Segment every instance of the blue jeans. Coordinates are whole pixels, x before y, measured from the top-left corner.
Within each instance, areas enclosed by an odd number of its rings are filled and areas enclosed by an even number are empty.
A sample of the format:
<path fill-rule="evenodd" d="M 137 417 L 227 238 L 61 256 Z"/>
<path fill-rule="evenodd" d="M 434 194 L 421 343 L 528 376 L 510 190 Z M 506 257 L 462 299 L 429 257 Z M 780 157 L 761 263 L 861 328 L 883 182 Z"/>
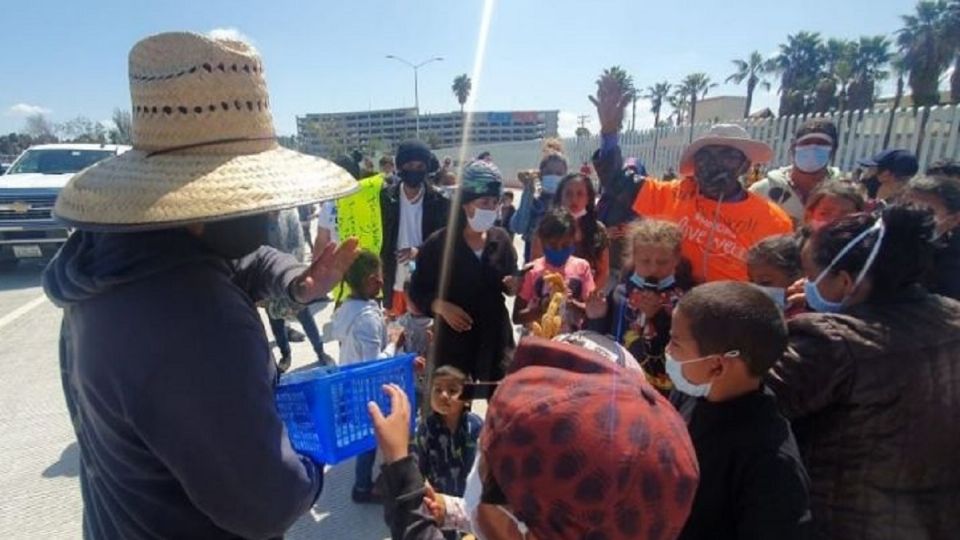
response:
<path fill-rule="evenodd" d="M 354 490 L 359 491 L 368 492 L 373 489 L 373 472 L 376 456 L 376 450 L 372 450 L 358 455 L 356 459 L 355 468 L 355 477 Z"/>
<path fill-rule="evenodd" d="M 304 309 L 297 314 L 298 320 L 301 324 L 307 337 L 319 359 L 322 359 L 324 352 L 322 337 L 318 328 L 309 309 Z M 278 348 L 283 356 L 290 356 L 290 347 L 286 322 L 282 319 L 268 319 Z"/>

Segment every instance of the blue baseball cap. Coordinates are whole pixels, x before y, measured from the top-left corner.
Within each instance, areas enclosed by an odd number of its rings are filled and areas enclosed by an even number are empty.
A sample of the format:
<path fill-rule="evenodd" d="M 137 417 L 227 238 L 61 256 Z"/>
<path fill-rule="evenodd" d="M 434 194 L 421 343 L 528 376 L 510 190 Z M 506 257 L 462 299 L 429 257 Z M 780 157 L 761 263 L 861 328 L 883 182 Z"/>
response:
<path fill-rule="evenodd" d="M 910 177 L 915 175 L 919 170 L 919 163 L 917 157 L 912 153 L 903 149 L 889 149 L 881 152 L 871 158 L 860 160 L 859 165 L 867 167 L 875 167 L 881 170 L 889 171 L 899 177 Z"/>

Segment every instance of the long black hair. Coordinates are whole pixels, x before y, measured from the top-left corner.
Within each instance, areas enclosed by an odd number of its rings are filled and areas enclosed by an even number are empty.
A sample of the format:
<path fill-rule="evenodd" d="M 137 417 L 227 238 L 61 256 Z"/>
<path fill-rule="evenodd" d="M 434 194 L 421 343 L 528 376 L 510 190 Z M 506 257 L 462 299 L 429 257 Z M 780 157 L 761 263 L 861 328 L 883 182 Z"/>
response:
<path fill-rule="evenodd" d="M 929 210 L 908 204 L 898 204 L 885 208 L 880 214 L 860 213 L 847 216 L 824 226 L 810 238 L 813 260 L 820 269 L 827 268 L 833 260 L 848 243 L 875 224 L 879 218 L 884 222 L 885 234 L 875 260 L 866 275 L 872 282 L 871 300 L 892 296 L 906 287 L 920 283 L 932 264 L 934 224 L 933 215 Z M 879 240 L 879 234 L 870 234 L 855 245 L 830 269 L 834 272 L 844 270 L 854 276 L 861 272 L 873 248 Z"/>
<path fill-rule="evenodd" d="M 600 254 L 608 245 L 607 235 L 602 232 L 598 222 L 596 207 L 596 200 L 597 196 L 595 186 L 590 178 L 578 172 L 568 174 L 562 179 L 554 196 L 554 207 L 563 207 L 562 199 L 564 191 L 569 184 L 576 181 L 581 181 L 585 184 L 587 192 L 587 201 L 586 214 L 577 220 L 581 235 L 579 249 L 580 253 L 587 254 L 593 259 L 598 258 Z"/>

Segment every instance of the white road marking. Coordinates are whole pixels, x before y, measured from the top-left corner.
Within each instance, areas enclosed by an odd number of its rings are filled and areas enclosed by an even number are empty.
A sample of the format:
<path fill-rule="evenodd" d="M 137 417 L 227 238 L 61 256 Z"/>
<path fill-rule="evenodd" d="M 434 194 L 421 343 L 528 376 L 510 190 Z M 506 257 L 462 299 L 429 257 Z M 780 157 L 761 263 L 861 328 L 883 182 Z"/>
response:
<path fill-rule="evenodd" d="M 40 295 L 29 302 L 0 318 L 0 329 L 15 321 L 15 320 L 39 306 L 47 301 L 47 297 L 44 295 Z"/>

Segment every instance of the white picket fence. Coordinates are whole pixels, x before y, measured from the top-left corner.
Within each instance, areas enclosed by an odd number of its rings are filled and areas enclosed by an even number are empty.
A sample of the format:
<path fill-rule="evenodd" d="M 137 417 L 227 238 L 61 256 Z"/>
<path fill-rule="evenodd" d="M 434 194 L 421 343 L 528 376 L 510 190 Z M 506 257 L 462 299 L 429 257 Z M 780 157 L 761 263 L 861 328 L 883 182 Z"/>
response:
<path fill-rule="evenodd" d="M 855 169 L 858 160 L 875 154 L 885 148 L 883 143 L 891 113 L 888 109 L 867 111 L 848 111 L 841 114 L 802 115 L 765 119 L 748 119 L 736 122 L 744 127 L 752 137 L 766 142 L 774 149 L 774 159 L 767 167 L 783 166 L 790 163 L 789 148 L 797 129 L 807 118 L 824 117 L 834 120 L 839 132 L 839 147 L 834 165 L 845 171 Z M 947 158 L 960 159 L 960 105 L 896 110 L 893 114 L 893 124 L 887 148 L 903 148 L 917 153 L 922 171 L 934 161 Z M 691 137 L 695 138 L 710 128 L 711 124 L 700 124 L 692 126 L 664 127 L 620 134 L 620 144 L 625 157 L 637 157 L 645 164 L 650 175 L 661 176 L 671 168 L 676 169 L 681 154 Z M 540 157 L 541 140 L 493 144 L 469 144 L 464 155 L 471 159 L 483 151 L 490 151 L 507 179 L 514 179 L 517 170 L 536 168 Z M 595 135 L 591 137 L 563 139 L 572 170 L 576 170 L 583 161 L 587 161 L 600 144 L 599 137 Z M 438 149 L 438 155 L 450 155 L 456 158 L 461 148 Z"/>

